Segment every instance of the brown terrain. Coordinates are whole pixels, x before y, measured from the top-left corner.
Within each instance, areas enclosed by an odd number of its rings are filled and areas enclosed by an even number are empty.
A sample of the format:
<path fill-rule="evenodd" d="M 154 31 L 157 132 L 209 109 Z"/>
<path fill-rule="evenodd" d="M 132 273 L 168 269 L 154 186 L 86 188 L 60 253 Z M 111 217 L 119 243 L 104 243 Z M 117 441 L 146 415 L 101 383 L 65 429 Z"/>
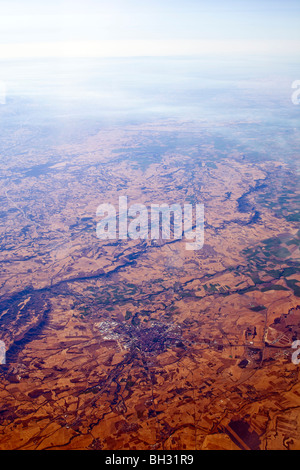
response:
<path fill-rule="evenodd" d="M 300 449 L 300 366 L 292 362 L 292 342 L 300 337 L 299 260 L 299 234 L 296 193 L 298 185 L 294 172 L 279 158 L 253 162 L 234 148 L 217 158 L 214 146 L 209 144 L 209 130 L 182 122 L 182 133 L 198 135 L 201 144 L 169 149 L 165 140 L 175 131 L 170 122 L 105 129 L 88 138 L 80 145 L 64 145 L 38 154 L 18 155 L 8 163 L 0 182 L 1 206 L 1 271 L 0 338 L 6 345 L 6 364 L 0 365 L 0 449 L 205 449 L 262 449 Z M 187 251 L 184 240 L 99 240 L 96 236 L 96 207 L 106 201 L 118 207 L 118 197 L 126 194 L 130 205 L 136 202 L 149 206 L 153 203 L 203 203 L 205 208 L 205 243 L 200 251 Z"/>

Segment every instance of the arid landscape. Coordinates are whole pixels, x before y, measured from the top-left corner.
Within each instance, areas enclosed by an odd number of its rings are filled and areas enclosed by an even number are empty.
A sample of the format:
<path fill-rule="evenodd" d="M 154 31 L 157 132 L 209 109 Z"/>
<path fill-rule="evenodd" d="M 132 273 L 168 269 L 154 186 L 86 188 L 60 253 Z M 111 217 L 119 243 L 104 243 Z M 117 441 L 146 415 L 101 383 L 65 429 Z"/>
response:
<path fill-rule="evenodd" d="M 0 339 L 6 344 L 6 363 L 0 366 L 0 449 L 86 449 L 245 450 L 300 449 L 300 366 L 292 361 L 292 343 L 300 337 L 299 215 L 299 180 L 295 167 L 283 157 L 265 154 L 260 158 L 253 158 L 231 144 L 217 144 L 209 123 L 166 119 L 161 121 L 100 128 L 75 143 L 63 143 L 20 154 L 17 142 L 28 138 L 22 129 L 10 138 L 17 144 L 3 164 L 0 182 L 1 205 L 0 220 L 1 270 Z M 183 240 L 100 240 L 96 235 L 96 208 L 103 202 L 118 205 L 118 198 L 127 195 L 129 204 L 205 204 L 204 247 L 190 252 Z M 292 149 L 295 161 L 300 156 Z M 234 122 L 225 125 L 235 128 Z"/>

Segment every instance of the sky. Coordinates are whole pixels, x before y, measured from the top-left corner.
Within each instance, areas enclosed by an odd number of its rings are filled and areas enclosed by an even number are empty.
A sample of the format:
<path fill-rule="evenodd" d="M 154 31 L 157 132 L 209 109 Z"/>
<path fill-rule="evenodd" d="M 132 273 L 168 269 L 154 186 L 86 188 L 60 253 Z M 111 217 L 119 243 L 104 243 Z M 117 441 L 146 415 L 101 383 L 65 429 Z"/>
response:
<path fill-rule="evenodd" d="M 180 0 L 51 0 L 0 0 L 0 59 L 46 57 L 112 57 L 222 54 L 258 54 L 292 56 L 300 56 L 300 0 Z"/>

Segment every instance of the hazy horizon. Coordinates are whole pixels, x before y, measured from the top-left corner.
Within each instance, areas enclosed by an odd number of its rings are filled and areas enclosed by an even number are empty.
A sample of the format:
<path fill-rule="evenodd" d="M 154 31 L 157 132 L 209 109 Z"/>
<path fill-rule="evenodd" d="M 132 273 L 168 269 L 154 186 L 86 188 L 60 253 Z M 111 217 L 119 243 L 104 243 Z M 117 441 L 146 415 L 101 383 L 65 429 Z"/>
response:
<path fill-rule="evenodd" d="M 161 1 L 155 0 L 150 3 L 142 3 L 135 0 L 97 0 L 88 0 L 83 3 L 79 1 L 57 0 L 47 4 L 32 0 L 23 1 L 19 0 L 5 1 L 1 4 L 0 31 L 0 58 L 93 57 L 158 56 L 223 54 L 228 55 L 235 54 L 292 57 L 299 56 L 300 42 L 298 19 L 300 5 L 296 0 L 280 1 L 270 1 L 230 0 L 225 3 L 220 0 L 214 0 L 208 3 L 202 0 L 188 0 L 184 2 L 167 0 Z"/>

